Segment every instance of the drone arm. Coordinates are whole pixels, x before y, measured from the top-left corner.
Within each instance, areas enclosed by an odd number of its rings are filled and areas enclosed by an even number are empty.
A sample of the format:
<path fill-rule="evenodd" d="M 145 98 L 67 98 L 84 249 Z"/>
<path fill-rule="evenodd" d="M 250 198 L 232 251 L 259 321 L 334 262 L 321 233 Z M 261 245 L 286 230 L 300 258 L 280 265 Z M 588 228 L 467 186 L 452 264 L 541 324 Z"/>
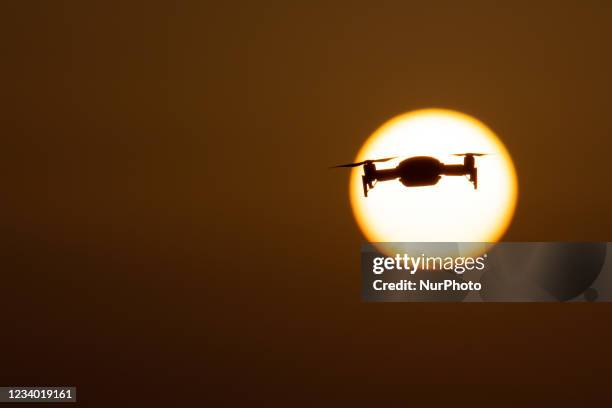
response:
<path fill-rule="evenodd" d="M 467 173 L 466 169 L 464 165 L 443 165 L 443 166 L 441 170 L 441 174 L 446 175 L 463 175 Z"/>

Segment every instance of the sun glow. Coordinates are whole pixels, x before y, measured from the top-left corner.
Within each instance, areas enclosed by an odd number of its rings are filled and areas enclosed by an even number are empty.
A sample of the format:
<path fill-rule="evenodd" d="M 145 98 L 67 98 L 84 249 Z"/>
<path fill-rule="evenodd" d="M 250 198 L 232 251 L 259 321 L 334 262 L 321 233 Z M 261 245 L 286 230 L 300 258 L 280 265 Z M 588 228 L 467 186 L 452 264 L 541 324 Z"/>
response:
<path fill-rule="evenodd" d="M 399 156 L 394 160 L 376 164 L 378 169 L 393 168 L 402 160 L 414 156 L 431 156 L 446 164 L 463 164 L 463 158 L 451 154 L 467 152 L 484 152 L 492 155 L 475 158 L 478 171 L 478 189 L 474 190 L 473 186 L 466 177 L 445 176 L 434 186 L 406 188 L 397 180 L 378 182 L 366 198 L 363 194 L 361 177 L 363 173 L 362 167 L 355 167 L 351 173 L 349 191 L 353 212 L 360 228 L 369 242 L 494 242 L 499 240 L 507 229 L 513 216 L 517 200 L 517 176 L 512 160 L 506 148 L 495 134 L 481 122 L 467 115 L 455 111 L 439 109 L 426 109 L 411 112 L 395 117 L 384 124 L 371 135 L 360 149 L 354 161 Z"/>

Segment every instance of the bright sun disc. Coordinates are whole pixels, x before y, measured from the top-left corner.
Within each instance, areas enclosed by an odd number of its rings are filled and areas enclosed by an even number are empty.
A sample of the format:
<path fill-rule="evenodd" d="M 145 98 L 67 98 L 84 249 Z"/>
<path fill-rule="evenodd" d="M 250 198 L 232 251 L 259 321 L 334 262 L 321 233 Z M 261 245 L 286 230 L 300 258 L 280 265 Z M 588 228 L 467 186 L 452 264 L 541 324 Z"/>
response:
<path fill-rule="evenodd" d="M 415 156 L 431 156 L 446 164 L 463 164 L 463 158 L 452 154 L 468 152 L 483 152 L 491 155 L 475 158 L 478 171 L 478 189 L 474 190 L 473 186 L 465 176 L 443 176 L 435 186 L 415 187 L 406 187 L 397 180 L 379 182 L 364 198 L 361 177 L 363 173 L 362 167 L 356 167 L 351 171 L 350 186 L 350 199 L 357 222 L 369 242 L 495 242 L 500 239 L 510 224 L 517 202 L 517 176 L 511 157 L 499 138 L 481 122 L 467 115 L 455 111 L 439 109 L 425 109 L 411 112 L 395 117 L 384 124 L 369 137 L 358 153 L 354 161 L 398 156 L 395 160 L 376 164 L 378 169 L 393 168 L 402 160 Z"/>

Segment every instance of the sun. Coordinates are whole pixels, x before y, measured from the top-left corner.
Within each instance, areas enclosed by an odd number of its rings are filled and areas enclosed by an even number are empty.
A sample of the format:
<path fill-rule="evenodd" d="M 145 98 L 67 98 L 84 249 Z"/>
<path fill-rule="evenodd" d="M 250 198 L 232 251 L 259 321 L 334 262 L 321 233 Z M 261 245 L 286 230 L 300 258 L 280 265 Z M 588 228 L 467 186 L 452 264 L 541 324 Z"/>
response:
<path fill-rule="evenodd" d="M 517 202 L 518 186 L 515 168 L 509 153 L 501 141 L 490 129 L 477 119 L 456 111 L 441 109 L 423 109 L 396 116 L 385 123 L 368 138 L 359 151 L 354 161 L 398 156 L 395 160 L 377 164 L 378 169 L 395 167 L 401 160 L 414 156 L 431 156 L 447 164 L 462 164 L 463 159 L 452 154 L 467 152 L 484 152 L 490 155 L 476 158 L 476 166 L 478 170 L 478 187 L 476 191 L 466 177 L 444 177 L 434 186 L 416 187 L 406 187 L 397 180 L 379 182 L 364 198 L 361 177 L 363 173 L 362 167 L 355 167 L 351 172 L 349 189 L 352 208 L 359 227 L 369 242 L 495 242 L 501 239 L 511 222 Z"/>

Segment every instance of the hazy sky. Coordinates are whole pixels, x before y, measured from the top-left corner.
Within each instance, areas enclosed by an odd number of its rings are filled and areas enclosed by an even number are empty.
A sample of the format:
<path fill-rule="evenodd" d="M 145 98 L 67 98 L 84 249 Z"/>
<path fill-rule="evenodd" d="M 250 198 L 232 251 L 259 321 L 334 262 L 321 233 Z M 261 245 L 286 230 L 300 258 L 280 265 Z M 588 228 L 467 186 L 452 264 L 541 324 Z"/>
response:
<path fill-rule="evenodd" d="M 3 56 L 2 165 L 4 248 L 7 252 L 3 278 L 3 349 L 12 351 L 3 360 L 1 384 L 75 384 L 82 398 L 106 407 L 113 399 L 100 384 L 129 385 L 140 391 L 171 384 L 186 404 L 203 397 L 193 389 L 209 389 L 208 398 L 251 400 L 284 397 L 304 403 L 321 398 L 350 402 L 372 401 L 376 398 L 427 397 L 432 388 L 444 385 L 451 395 L 473 396 L 484 403 L 494 391 L 507 392 L 509 383 L 549 402 L 574 398 L 584 405 L 592 398 L 611 398 L 601 385 L 609 379 L 610 309 L 607 305 L 520 305 L 362 304 L 359 297 L 359 247 L 362 239 L 350 211 L 347 192 L 349 172 L 329 172 L 329 165 L 350 161 L 369 134 L 390 117 L 416 108 L 433 107 L 456 109 L 481 119 L 501 137 L 515 160 L 520 186 L 518 208 L 505 240 L 611 240 L 612 226 L 610 180 L 610 122 L 612 9 L 607 2 L 287 2 L 55 2 L 6 2 L 0 7 Z M 171 395 L 141 397 L 125 392 L 125 401 L 172 401 Z"/>

